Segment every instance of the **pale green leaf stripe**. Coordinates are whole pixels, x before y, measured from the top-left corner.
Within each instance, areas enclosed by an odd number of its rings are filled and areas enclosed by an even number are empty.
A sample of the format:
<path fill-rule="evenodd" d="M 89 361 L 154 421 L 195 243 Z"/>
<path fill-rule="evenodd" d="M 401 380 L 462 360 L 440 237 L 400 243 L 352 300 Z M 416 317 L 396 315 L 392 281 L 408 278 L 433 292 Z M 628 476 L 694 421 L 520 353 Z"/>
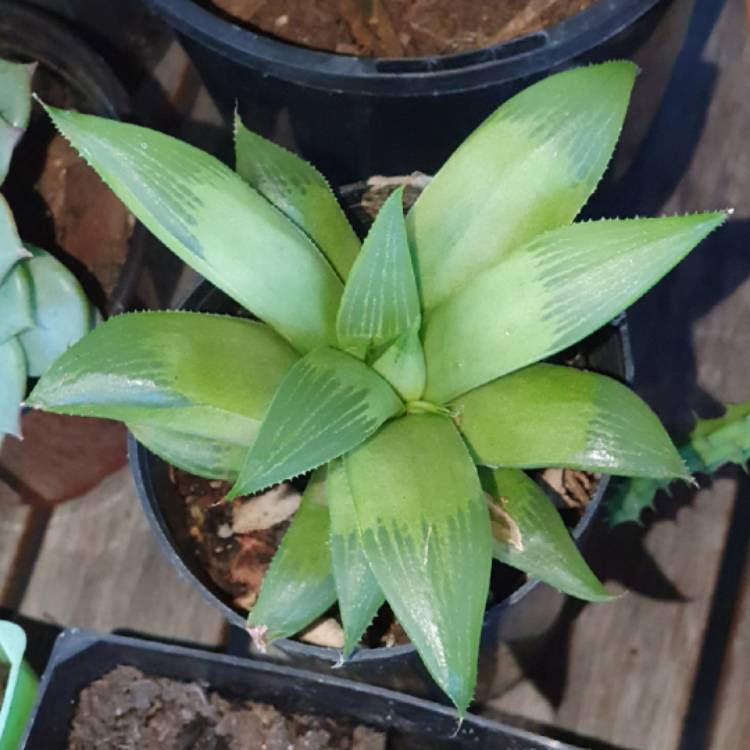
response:
<path fill-rule="evenodd" d="M 311 478 L 300 505 L 264 577 L 259 597 L 248 616 L 248 626 L 257 642 L 266 643 L 295 634 L 307 626 L 335 603 L 336 595 L 328 546 L 329 520 L 325 486 L 325 469 L 319 469 Z"/>
<path fill-rule="evenodd" d="M 565 349 L 602 326 L 647 291 L 707 235 L 725 220 L 725 214 L 718 212 L 677 217 L 585 222 L 547 232 L 509 255 L 431 313 L 426 325 L 423 339 L 428 376 L 425 398 L 442 403 L 496 378 Z"/>
<path fill-rule="evenodd" d="M 338 601 L 345 634 L 344 656 L 348 657 L 355 649 L 365 631 L 384 602 L 384 595 L 371 570 L 361 545 L 354 502 L 347 473 L 341 458 L 329 463 L 327 479 L 327 494 L 330 517 L 330 548 Z"/>
<path fill-rule="evenodd" d="M 147 128 L 47 107 L 56 126 L 136 216 L 179 257 L 303 351 L 335 341 L 335 317 L 343 287 L 334 270 L 308 237 L 233 171 L 208 154 L 178 140 Z"/>
<path fill-rule="evenodd" d="M 618 61 L 571 70 L 546 78 L 506 102 L 455 151 L 411 209 L 407 221 L 424 307 L 432 308 L 493 265 L 509 251 L 542 232 L 571 222 L 597 185 L 610 158 L 622 126 L 636 70 L 632 62 Z"/>
<path fill-rule="evenodd" d="M 0 343 L 12 337 L 34 325 L 31 303 L 31 280 L 25 263 L 17 263 L 6 277 L 4 281 L 0 283 Z"/>
<path fill-rule="evenodd" d="M 420 303 L 407 239 L 403 213 L 403 188 L 399 188 L 390 195 L 377 215 L 346 283 L 337 319 L 338 342 L 345 348 L 359 349 L 388 343 L 412 326 L 418 326 L 420 321 Z"/>
<path fill-rule="evenodd" d="M 235 481 L 260 428 L 261 420 L 252 418 L 222 409 L 206 406 L 194 406 L 183 408 L 153 409 L 148 419 L 127 422 L 127 426 L 139 442 L 168 463 L 193 474 L 211 479 L 220 479 Z"/>
<path fill-rule="evenodd" d="M 154 417 L 161 418 L 161 410 L 200 406 L 209 406 L 256 420 L 262 420 L 283 376 L 298 357 L 293 349 L 265 324 L 233 317 L 188 312 L 154 311 L 116 316 L 99 326 L 60 357 L 41 378 L 28 400 L 29 405 L 55 412 L 116 419 L 133 423 Z"/>
<path fill-rule="evenodd" d="M 33 319 L 33 326 L 21 332 L 18 338 L 24 350 L 29 377 L 38 377 L 64 352 L 95 326 L 95 313 L 93 308 L 75 276 L 59 261 L 47 252 L 29 244 L 33 257 L 24 263 L 30 282 L 29 288 Z"/>
<path fill-rule="evenodd" d="M 602 602 L 615 598 L 603 587 L 581 555 L 564 524 L 559 513 L 538 485 L 521 471 L 514 469 L 499 469 L 494 471 L 482 470 L 482 483 L 492 499 L 490 507 L 494 535 L 493 554 L 495 558 L 574 597 L 589 601 Z M 516 525 L 517 536 L 515 545 L 506 541 L 506 513 Z"/>
<path fill-rule="evenodd" d="M 303 357 L 288 371 L 272 401 L 257 438 L 246 460 L 237 482 L 227 498 L 254 493 L 280 482 L 302 474 L 340 456 L 365 440 L 384 422 L 402 411 L 403 403 L 384 379 L 356 358 L 335 349 L 321 348 Z"/>
<path fill-rule="evenodd" d="M 0 60 L 0 184 L 5 179 L 14 148 L 27 125 L 30 113 L 31 99 L 31 78 L 33 70 L 33 65 L 13 63 L 5 60 Z"/>
<path fill-rule="evenodd" d="M 0 443 L 4 434 L 10 434 L 20 436 L 20 411 L 19 407 L 25 393 L 27 379 L 25 358 L 21 347 L 16 339 L 10 339 L 0 345 Z"/>
<path fill-rule="evenodd" d="M 463 714 L 471 700 L 476 682 L 479 641 L 488 590 L 492 550 L 488 512 L 476 470 L 456 428 L 448 418 L 422 414 L 394 420 L 344 459 L 355 503 L 363 547 L 372 570 L 387 599 L 435 681 Z"/>
<path fill-rule="evenodd" d="M 451 404 L 461 430 L 477 463 L 489 466 L 527 468 L 562 467 L 619 475 L 655 477 L 687 477 L 687 471 L 677 451 L 657 416 L 633 391 L 609 377 L 559 365 L 537 364 L 508 375 L 465 394 Z"/>
<path fill-rule="evenodd" d="M 14 219 L 7 203 L 1 194 L 0 196 L 0 282 L 3 281 L 13 266 L 21 259 L 29 256 L 18 235 Z"/>
<path fill-rule="evenodd" d="M 244 180 L 280 210 L 312 239 L 327 258 L 342 279 L 346 279 L 360 249 L 360 242 L 325 178 L 315 167 L 294 154 L 246 128 L 235 113 L 234 124 L 236 171 Z"/>
<path fill-rule="evenodd" d="M 384 377 L 394 388 L 405 401 L 415 401 L 420 399 L 425 388 L 426 376 L 426 368 L 424 355 L 417 324 L 404 332 L 372 365 L 373 369 Z"/>

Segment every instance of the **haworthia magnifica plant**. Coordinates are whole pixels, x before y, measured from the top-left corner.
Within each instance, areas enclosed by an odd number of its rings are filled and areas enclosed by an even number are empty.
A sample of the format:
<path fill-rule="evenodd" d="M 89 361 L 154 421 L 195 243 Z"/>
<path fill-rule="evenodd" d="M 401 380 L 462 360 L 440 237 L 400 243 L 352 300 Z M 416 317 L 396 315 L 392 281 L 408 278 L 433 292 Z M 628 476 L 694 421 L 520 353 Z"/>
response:
<path fill-rule="evenodd" d="M 28 377 L 38 377 L 54 359 L 94 326 L 94 313 L 77 280 L 59 261 L 41 249 L 22 245 L 10 208 L 0 194 L 0 444 L 5 434 L 20 436 L 19 405 L 25 393 Z M 31 82 L 34 66 L 0 60 L 0 184 L 7 175 L 14 147 L 22 136 L 28 123 L 31 107 Z"/>
<path fill-rule="evenodd" d="M 594 601 L 610 598 L 580 555 L 557 512 L 524 470 L 556 466 L 663 480 L 687 476 L 687 470 L 656 416 L 633 392 L 607 377 L 538 361 L 581 340 L 643 294 L 726 217 L 720 212 L 681 217 L 572 223 L 606 169 L 622 124 L 636 69 L 629 62 L 611 62 L 554 75 L 505 103 L 453 154 L 405 218 L 399 192 L 386 201 L 361 248 L 327 184 L 313 168 L 235 123 L 237 175 L 192 147 L 148 130 L 49 108 L 53 121 L 138 216 L 177 253 L 264 322 L 254 323 L 180 312 L 147 313 L 111 320 L 60 358 L 35 388 L 29 403 L 49 410 L 123 419 L 146 445 L 181 468 L 206 476 L 237 479 L 230 495 L 253 492 L 314 469 L 304 500 L 268 572 L 249 621 L 256 640 L 292 635 L 339 598 L 348 656 L 385 597 L 432 675 L 462 713 L 471 701 L 476 679 L 478 647 L 493 557 L 575 596 Z M 181 329 L 173 346 L 165 346 L 171 326 Z M 244 327 L 233 335 L 219 335 L 219 326 Z M 264 341 L 241 343 L 263 329 Z"/>

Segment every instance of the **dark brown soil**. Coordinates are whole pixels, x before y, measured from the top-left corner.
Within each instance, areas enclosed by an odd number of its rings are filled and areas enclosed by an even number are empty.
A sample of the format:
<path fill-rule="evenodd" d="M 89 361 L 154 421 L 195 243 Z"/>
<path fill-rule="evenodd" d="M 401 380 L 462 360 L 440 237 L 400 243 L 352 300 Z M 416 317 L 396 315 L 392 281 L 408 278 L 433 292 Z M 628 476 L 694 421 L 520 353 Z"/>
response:
<path fill-rule="evenodd" d="M 391 58 L 445 55 L 480 49 L 554 25 L 593 4 L 595 0 L 421 0 L 210 0 L 211 4 L 235 20 L 281 39 L 312 48 L 353 55 Z"/>
<path fill-rule="evenodd" d="M 185 683 L 165 678 L 149 677 L 133 667 L 120 666 L 81 691 L 68 741 L 68 750 L 386 750 L 386 735 L 363 726 L 354 726 L 324 718 L 301 715 L 284 715 L 271 706 L 250 701 L 230 701 L 197 682 Z"/>
<path fill-rule="evenodd" d="M 186 525 L 195 545 L 194 549 L 211 579 L 239 610 L 248 611 L 256 601 L 266 571 L 289 525 L 289 520 L 283 520 L 267 529 L 243 532 L 237 522 L 242 513 L 241 508 L 254 502 L 255 498 L 237 498 L 231 505 L 222 501 L 231 485 L 225 482 L 200 478 L 173 468 L 172 475 L 178 492 L 185 501 Z M 574 527 L 596 489 L 596 476 L 580 471 L 552 469 L 537 473 L 535 478 L 555 503 L 567 525 Z M 408 637 L 386 604 L 361 640 L 366 647 L 388 647 L 410 643 Z M 323 646 L 338 647 L 343 646 L 343 633 L 335 607 L 299 636 L 301 640 Z M 504 599 L 523 583 L 524 577 L 521 573 L 498 562 L 494 562 L 488 607 Z"/>
<path fill-rule="evenodd" d="M 289 525 L 288 520 L 276 524 L 267 529 L 235 534 L 234 516 L 243 505 L 250 501 L 246 498 L 238 498 L 230 504 L 222 501 L 232 485 L 226 482 L 203 479 L 175 469 L 172 475 L 179 494 L 184 498 L 187 527 L 195 543 L 197 552 L 213 581 L 231 597 L 237 607 L 249 611 L 257 598 L 264 574 Z"/>

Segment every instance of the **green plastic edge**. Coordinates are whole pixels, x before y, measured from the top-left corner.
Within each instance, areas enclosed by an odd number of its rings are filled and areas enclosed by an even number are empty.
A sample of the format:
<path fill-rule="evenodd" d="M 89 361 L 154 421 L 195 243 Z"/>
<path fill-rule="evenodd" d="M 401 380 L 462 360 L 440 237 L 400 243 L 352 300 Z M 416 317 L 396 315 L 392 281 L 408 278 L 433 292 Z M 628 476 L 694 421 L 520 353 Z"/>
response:
<path fill-rule="evenodd" d="M 0 621 L 0 661 L 10 665 L 10 670 L 5 687 L 2 707 L 0 711 L 0 750 L 18 750 L 27 722 L 36 698 L 38 679 L 23 658 L 27 643 L 26 635 L 21 627 L 12 622 Z"/>

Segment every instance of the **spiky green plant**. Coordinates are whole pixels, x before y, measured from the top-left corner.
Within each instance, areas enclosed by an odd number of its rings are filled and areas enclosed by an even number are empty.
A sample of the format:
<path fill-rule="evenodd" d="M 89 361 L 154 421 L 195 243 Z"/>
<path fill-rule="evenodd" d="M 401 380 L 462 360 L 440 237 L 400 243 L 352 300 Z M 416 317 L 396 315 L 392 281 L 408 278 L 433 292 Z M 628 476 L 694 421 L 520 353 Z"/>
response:
<path fill-rule="evenodd" d="M 684 441 L 679 444 L 678 450 L 690 474 L 713 474 L 724 465 L 735 464 L 744 468 L 750 458 L 750 400 L 742 403 L 727 406 L 724 416 L 708 419 L 698 419 L 693 429 Z M 615 485 L 605 505 L 608 522 L 612 527 L 627 522 L 639 522 L 644 509 L 653 508 L 654 500 L 659 491 L 669 487 L 671 479 L 641 478 L 622 478 Z"/>
<path fill-rule="evenodd" d="M 404 218 L 399 192 L 387 200 L 361 245 L 320 173 L 236 123 L 236 172 L 195 148 L 151 130 L 50 108 L 54 123 L 144 224 L 177 254 L 260 320 L 183 312 L 147 312 L 117 317 L 94 331 L 57 361 L 37 385 L 29 404 L 58 412 L 120 419 L 154 452 L 188 472 L 235 481 L 229 497 L 251 494 L 295 476 L 313 472 L 299 508 L 265 578 L 248 623 L 256 638 L 267 641 L 294 634 L 338 601 L 349 656 L 384 599 L 388 601 L 435 680 L 462 712 L 475 688 L 478 648 L 493 556 L 576 597 L 600 601 L 610 598 L 581 557 L 553 506 L 524 470 L 551 466 L 662 479 L 687 476 L 683 463 L 654 413 L 628 388 L 603 375 L 539 362 L 597 330 L 648 289 L 726 218 L 722 212 L 670 218 L 572 222 L 603 175 L 620 132 L 636 70 L 629 62 L 613 62 L 552 75 L 504 104 L 452 155 Z"/>
<path fill-rule="evenodd" d="M 76 279 L 60 262 L 39 248 L 24 246 L 20 239 L 8 204 L 0 194 L 0 444 L 5 434 L 20 435 L 19 405 L 25 394 L 28 376 L 36 377 L 69 346 L 93 326 L 93 312 Z M 14 148 L 23 134 L 30 116 L 32 66 L 0 61 L 0 185 L 6 177 Z"/>

